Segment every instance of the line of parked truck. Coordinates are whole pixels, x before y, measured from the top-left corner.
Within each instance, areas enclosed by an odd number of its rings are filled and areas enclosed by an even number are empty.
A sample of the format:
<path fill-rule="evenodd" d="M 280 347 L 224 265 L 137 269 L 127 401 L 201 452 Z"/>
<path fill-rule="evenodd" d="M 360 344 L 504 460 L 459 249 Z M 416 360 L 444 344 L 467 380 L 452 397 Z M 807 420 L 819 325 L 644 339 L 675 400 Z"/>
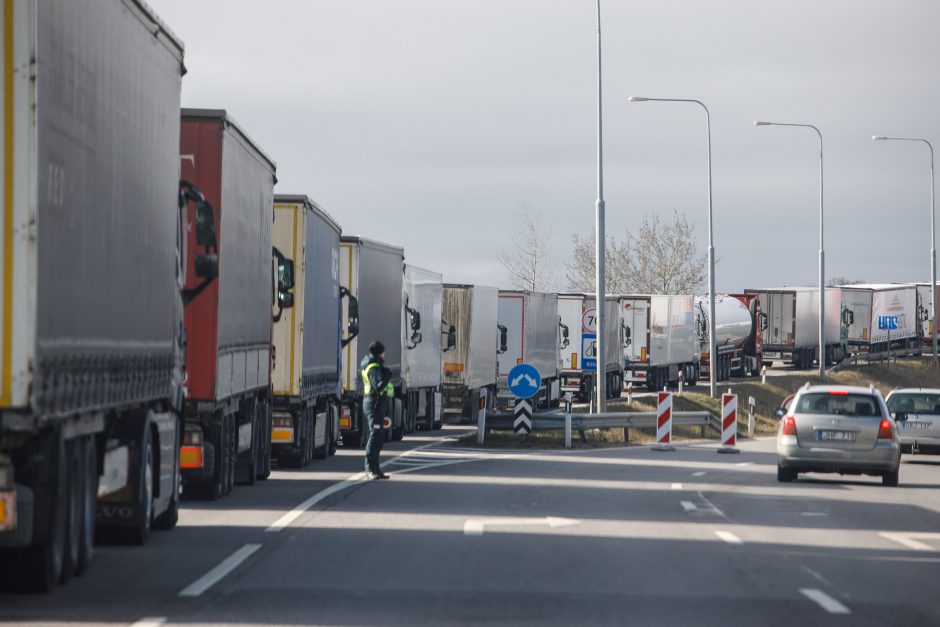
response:
<path fill-rule="evenodd" d="M 335 452 L 338 445 L 361 447 L 366 431 L 359 364 L 372 340 L 383 340 L 395 390 L 387 436 L 397 440 L 418 428 L 439 429 L 447 413 L 471 419 L 480 408 L 508 408 L 507 373 L 517 363 L 531 363 L 542 374 L 541 407 L 556 406 L 567 390 L 587 400 L 599 371 L 615 396 L 630 382 L 655 388 L 698 380 L 709 367 L 706 308 L 703 297 L 667 295 L 606 296 L 607 325 L 597 329 L 595 296 L 581 293 L 548 294 L 444 283 L 443 275 L 406 264 L 403 248 L 344 233 L 339 223 L 308 196 L 275 193 L 277 165 L 225 110 L 179 109 L 184 46 L 142 1 L 2 0 L 3 72 L 2 226 L 0 232 L 0 577 L 25 590 L 45 591 L 88 569 L 96 541 L 141 544 L 153 528 L 174 528 L 182 498 L 218 500 L 234 488 L 267 479 L 273 467 L 301 467 Z M 786 288 L 721 295 L 717 306 L 718 379 L 756 373 L 763 364 L 780 359 L 807 368 L 817 357 L 813 288 Z M 857 286 L 828 290 L 826 361 L 839 361 L 853 348 L 924 344 L 929 286 Z M 596 354 L 598 332 L 606 337 L 606 355 Z"/>

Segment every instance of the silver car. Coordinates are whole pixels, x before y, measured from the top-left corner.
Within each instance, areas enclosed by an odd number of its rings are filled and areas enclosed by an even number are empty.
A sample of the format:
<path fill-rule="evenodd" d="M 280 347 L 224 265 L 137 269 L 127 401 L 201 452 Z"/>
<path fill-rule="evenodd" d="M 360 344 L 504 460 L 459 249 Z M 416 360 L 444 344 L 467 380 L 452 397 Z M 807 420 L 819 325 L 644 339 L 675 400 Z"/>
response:
<path fill-rule="evenodd" d="M 777 410 L 780 421 L 777 439 L 778 465 L 778 482 L 794 481 L 801 472 L 880 475 L 885 486 L 896 486 L 899 480 L 900 450 L 898 430 L 880 393 L 874 388 L 820 385 L 814 386 L 808 384 L 799 390 L 786 410 Z"/>
<path fill-rule="evenodd" d="M 902 452 L 911 453 L 940 454 L 940 389 L 897 389 L 888 394 L 886 403 L 898 427 Z"/>

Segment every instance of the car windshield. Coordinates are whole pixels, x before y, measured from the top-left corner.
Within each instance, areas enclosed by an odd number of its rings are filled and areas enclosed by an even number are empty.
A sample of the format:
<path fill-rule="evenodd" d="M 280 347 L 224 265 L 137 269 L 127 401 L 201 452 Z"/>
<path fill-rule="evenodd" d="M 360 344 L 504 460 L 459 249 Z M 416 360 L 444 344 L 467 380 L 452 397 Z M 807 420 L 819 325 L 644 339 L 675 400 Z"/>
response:
<path fill-rule="evenodd" d="M 889 411 L 893 413 L 898 411 L 908 413 L 940 415 L 940 394 L 934 393 L 901 393 L 892 395 L 887 403 Z"/>
<path fill-rule="evenodd" d="M 877 397 L 870 394 L 856 393 L 838 393 L 822 392 L 804 394 L 800 397 L 795 413 L 812 414 L 830 414 L 857 417 L 864 417 L 881 415 Z"/>

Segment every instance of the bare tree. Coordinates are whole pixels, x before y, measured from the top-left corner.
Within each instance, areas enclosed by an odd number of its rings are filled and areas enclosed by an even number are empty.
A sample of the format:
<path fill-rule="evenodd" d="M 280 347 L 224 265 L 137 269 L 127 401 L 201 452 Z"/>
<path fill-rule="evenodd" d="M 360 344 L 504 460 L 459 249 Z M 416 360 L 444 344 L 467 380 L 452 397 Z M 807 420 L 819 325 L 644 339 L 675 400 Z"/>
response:
<path fill-rule="evenodd" d="M 827 287 L 837 287 L 845 285 L 854 285 L 863 284 L 866 282 L 862 280 L 852 280 L 846 277 L 842 276 L 837 276 L 829 279 L 826 283 Z"/>
<path fill-rule="evenodd" d="M 702 290 L 707 274 L 706 254 L 696 254 L 697 245 L 694 234 L 694 225 L 684 215 L 674 212 L 672 220 L 664 223 L 658 216 L 645 215 L 636 234 L 626 231 L 622 242 L 611 238 L 606 247 L 607 278 L 606 283 L 608 293 L 672 294 L 691 294 Z M 595 257 L 593 236 L 583 238 L 575 234 L 572 239 L 572 251 L 569 257 L 566 276 L 570 289 L 594 292 Z"/>
<path fill-rule="evenodd" d="M 511 247 L 499 254 L 498 260 L 508 273 L 509 277 L 508 284 L 511 288 L 532 291 L 548 291 L 554 288 L 554 277 L 550 260 L 548 241 L 551 234 L 543 228 L 531 208 L 526 207 L 519 214 L 518 228 L 510 235 Z"/>
<path fill-rule="evenodd" d="M 571 248 L 567 257 L 566 278 L 569 290 L 581 292 L 596 292 L 596 231 L 592 230 L 590 236 L 583 237 L 575 233 L 571 239 Z M 605 290 L 611 294 L 625 294 L 631 292 L 630 278 L 632 273 L 632 263 L 626 243 L 617 241 L 613 237 L 609 237 L 605 247 L 606 270 L 607 272 Z"/>

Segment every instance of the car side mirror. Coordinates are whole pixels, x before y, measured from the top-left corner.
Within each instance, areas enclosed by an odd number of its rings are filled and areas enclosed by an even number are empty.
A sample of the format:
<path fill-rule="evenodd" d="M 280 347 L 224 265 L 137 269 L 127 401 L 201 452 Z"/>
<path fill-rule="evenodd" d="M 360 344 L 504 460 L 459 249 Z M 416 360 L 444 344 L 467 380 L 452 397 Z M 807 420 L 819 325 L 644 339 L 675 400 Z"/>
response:
<path fill-rule="evenodd" d="M 777 408 L 774 412 L 774 416 L 779 419 L 782 419 L 786 414 L 786 410 L 783 408 Z"/>
<path fill-rule="evenodd" d="M 218 255 L 211 253 L 197 255 L 194 261 L 195 271 L 197 277 L 203 279 L 214 279 L 218 277 Z"/>

